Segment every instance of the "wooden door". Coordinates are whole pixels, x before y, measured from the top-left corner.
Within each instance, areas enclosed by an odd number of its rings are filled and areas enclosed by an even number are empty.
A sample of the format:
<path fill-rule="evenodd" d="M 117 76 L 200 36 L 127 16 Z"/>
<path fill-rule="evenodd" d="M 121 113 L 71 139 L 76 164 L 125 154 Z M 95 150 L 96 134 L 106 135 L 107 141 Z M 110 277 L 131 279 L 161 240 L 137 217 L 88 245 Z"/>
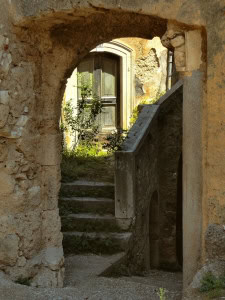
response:
<path fill-rule="evenodd" d="M 78 67 L 78 71 L 85 80 L 90 80 L 92 75 L 93 81 L 93 92 L 100 97 L 103 105 L 103 109 L 101 114 L 99 117 L 100 131 L 103 133 L 109 132 L 114 130 L 118 127 L 119 123 L 119 59 L 117 56 L 109 54 L 101 53 L 91 53 L 85 60 L 80 63 Z M 78 98 L 80 98 L 80 95 L 78 91 Z"/>

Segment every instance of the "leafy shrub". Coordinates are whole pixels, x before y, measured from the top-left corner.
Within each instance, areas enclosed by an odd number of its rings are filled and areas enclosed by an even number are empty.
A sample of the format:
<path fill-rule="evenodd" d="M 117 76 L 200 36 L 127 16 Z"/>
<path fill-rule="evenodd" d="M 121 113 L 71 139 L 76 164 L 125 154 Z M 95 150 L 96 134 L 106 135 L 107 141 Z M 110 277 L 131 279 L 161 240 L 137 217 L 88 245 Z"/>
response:
<path fill-rule="evenodd" d="M 158 101 L 160 97 L 161 97 L 166 93 L 164 92 L 160 92 L 162 93 L 158 93 L 155 98 L 149 99 L 149 100 L 147 99 L 142 101 L 133 109 L 130 119 L 130 126 L 131 128 L 136 121 L 138 117 L 140 111 L 139 110 L 139 106 L 142 105 L 149 104 L 153 104 Z"/>
<path fill-rule="evenodd" d="M 94 143 L 94 141 L 91 145 L 90 143 L 85 141 L 81 141 L 78 146 L 74 149 L 73 154 L 74 156 L 79 157 L 94 157 L 105 156 L 107 155 L 106 152 L 104 152 L 102 148 L 102 144 L 97 142 L 98 143 Z"/>
<path fill-rule="evenodd" d="M 122 145 L 127 136 L 127 130 L 126 132 L 125 130 L 121 132 L 115 131 L 110 134 L 108 134 L 106 138 L 106 142 L 103 144 L 103 148 L 107 150 L 108 153 L 112 153 L 116 151 L 118 151 L 122 149 Z"/>
<path fill-rule="evenodd" d="M 72 99 L 66 103 L 63 109 L 63 119 L 61 124 L 61 128 L 62 132 L 65 131 L 69 131 L 74 134 L 77 138 L 75 148 L 81 141 L 85 141 L 86 145 L 89 143 L 91 145 L 99 131 L 99 127 L 98 116 L 101 114 L 103 105 L 101 101 L 100 97 L 93 93 L 92 88 L 92 81 L 83 80 L 80 74 L 80 86 L 77 88 L 80 89 L 80 94 L 81 98 L 78 99 L 76 108 L 72 103 Z"/>
<path fill-rule="evenodd" d="M 200 292 L 207 293 L 207 294 L 210 299 L 215 298 L 221 295 L 223 289 L 225 289 L 225 273 L 223 276 L 217 277 L 211 272 L 207 272 L 203 277 L 201 281 Z"/>

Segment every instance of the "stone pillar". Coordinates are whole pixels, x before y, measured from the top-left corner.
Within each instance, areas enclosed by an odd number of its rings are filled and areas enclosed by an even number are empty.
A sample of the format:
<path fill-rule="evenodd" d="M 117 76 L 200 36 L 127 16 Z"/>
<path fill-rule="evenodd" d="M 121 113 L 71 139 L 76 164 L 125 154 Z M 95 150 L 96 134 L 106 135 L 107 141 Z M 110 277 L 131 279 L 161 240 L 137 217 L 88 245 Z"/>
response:
<path fill-rule="evenodd" d="M 202 87 L 203 74 L 200 70 L 192 72 L 191 76 L 185 76 L 184 81 L 183 117 L 183 259 L 184 285 L 187 286 L 191 282 L 201 263 L 201 243 L 202 221 L 202 108 Z"/>
<path fill-rule="evenodd" d="M 170 49 L 174 50 L 176 70 L 181 73 L 184 83 L 183 116 L 183 260 L 184 282 L 184 287 L 188 286 L 192 280 L 195 274 L 201 266 L 201 259 L 202 253 L 201 249 L 202 227 L 202 121 L 203 78 L 202 63 L 202 39 L 200 30 L 186 31 L 182 30 L 176 27 L 172 24 L 168 24 L 168 29 L 162 39 L 162 43 Z"/>

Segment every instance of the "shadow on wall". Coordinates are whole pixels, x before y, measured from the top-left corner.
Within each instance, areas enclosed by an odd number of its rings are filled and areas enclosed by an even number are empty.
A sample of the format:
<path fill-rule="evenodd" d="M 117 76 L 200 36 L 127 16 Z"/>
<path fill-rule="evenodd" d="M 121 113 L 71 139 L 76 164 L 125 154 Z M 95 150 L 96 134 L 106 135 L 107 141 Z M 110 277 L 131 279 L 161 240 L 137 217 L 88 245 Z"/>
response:
<path fill-rule="evenodd" d="M 156 190 L 152 195 L 149 210 L 149 235 L 150 255 L 150 269 L 154 269 L 159 268 L 159 239 L 160 233 L 159 212 L 159 207 L 158 194 Z"/>

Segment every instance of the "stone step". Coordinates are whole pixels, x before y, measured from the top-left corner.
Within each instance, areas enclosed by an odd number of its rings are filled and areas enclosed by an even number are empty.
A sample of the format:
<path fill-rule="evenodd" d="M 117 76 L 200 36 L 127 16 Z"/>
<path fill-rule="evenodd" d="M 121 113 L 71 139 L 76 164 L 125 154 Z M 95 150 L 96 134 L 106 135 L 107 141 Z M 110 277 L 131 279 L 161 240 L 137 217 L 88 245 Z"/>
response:
<path fill-rule="evenodd" d="M 122 231 L 117 224 L 114 215 L 110 214 L 106 215 L 103 215 L 87 213 L 85 214 L 70 214 L 66 216 L 62 216 L 61 218 L 62 224 L 62 231 L 66 231 L 66 232 L 70 231 L 89 232 L 120 232 Z"/>
<path fill-rule="evenodd" d="M 61 216 L 70 214 L 85 213 L 96 213 L 101 215 L 104 214 L 114 214 L 115 212 L 115 204 L 114 200 L 107 198 L 102 198 L 82 197 L 61 197 L 59 201 L 59 205 L 60 213 Z"/>
<path fill-rule="evenodd" d="M 107 233 L 101 232 L 95 233 L 73 232 L 63 232 L 63 246 L 65 254 L 93 253 L 96 254 L 111 254 L 118 253 L 127 249 L 128 243 L 132 233 L 127 232 L 125 233 Z"/>
<path fill-rule="evenodd" d="M 75 182 L 62 183 L 61 187 L 60 194 L 63 197 L 75 197 L 73 196 L 82 197 L 97 197 L 95 198 L 102 197 L 114 199 L 114 184 L 110 183 L 103 182 L 83 181 L 73 181 Z"/>

